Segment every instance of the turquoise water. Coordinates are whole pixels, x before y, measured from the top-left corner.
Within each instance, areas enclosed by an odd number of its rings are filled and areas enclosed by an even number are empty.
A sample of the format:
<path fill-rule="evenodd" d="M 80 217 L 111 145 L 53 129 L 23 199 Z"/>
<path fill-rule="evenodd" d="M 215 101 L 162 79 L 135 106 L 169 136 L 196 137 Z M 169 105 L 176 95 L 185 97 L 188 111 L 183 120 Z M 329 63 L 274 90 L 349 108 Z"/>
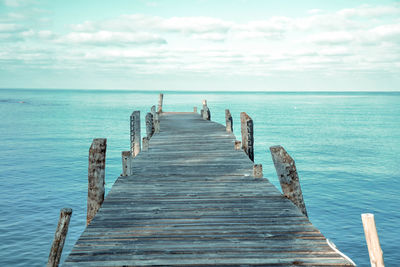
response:
<path fill-rule="evenodd" d="M 235 135 L 240 139 L 239 113 L 244 110 L 253 118 L 255 127 L 255 162 L 263 164 L 264 174 L 274 185 L 279 185 L 268 148 L 278 144 L 284 146 L 296 162 L 309 215 L 314 225 L 342 251 L 349 256 L 360 266 L 368 266 L 369 260 L 360 215 L 367 212 L 374 212 L 386 266 L 400 265 L 398 246 L 400 242 L 400 199 L 398 195 L 400 187 L 400 93 L 190 93 L 166 92 L 164 98 L 164 111 L 192 111 L 194 106 L 200 107 L 202 98 L 207 98 L 213 120 L 224 124 L 224 110 L 228 107 L 233 115 Z M 108 138 L 106 170 L 106 187 L 108 191 L 121 171 L 120 151 L 129 149 L 129 115 L 134 110 L 140 110 L 143 118 L 153 104 L 157 104 L 158 92 L 38 90 L 0 90 L 0 258 L 0 266 L 42 266 L 46 263 L 61 207 L 72 207 L 73 214 L 63 254 L 64 260 L 85 226 L 87 187 L 87 157 L 92 138 Z"/>

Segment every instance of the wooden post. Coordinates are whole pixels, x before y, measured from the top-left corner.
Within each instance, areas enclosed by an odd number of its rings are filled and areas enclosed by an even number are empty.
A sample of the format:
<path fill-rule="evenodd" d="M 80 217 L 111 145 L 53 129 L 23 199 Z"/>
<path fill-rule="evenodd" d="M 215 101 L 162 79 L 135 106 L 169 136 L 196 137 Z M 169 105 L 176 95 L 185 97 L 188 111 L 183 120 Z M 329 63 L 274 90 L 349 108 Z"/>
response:
<path fill-rule="evenodd" d="M 197 109 L 196 105 L 193 109 L 193 112 L 196 113 L 197 113 Z"/>
<path fill-rule="evenodd" d="M 122 151 L 121 156 L 122 154 L 122 169 L 123 171 L 121 176 L 128 176 L 132 175 L 132 171 L 131 152 L 129 151 Z"/>
<path fill-rule="evenodd" d="M 57 267 L 59 264 L 64 244 L 68 230 L 69 225 L 71 216 L 72 214 L 72 209 L 68 208 L 64 208 L 60 210 L 60 215 L 57 227 L 52 245 L 49 256 L 48 260 L 47 267 Z"/>
<path fill-rule="evenodd" d="M 200 114 L 201 118 L 203 118 L 204 114 L 204 109 L 201 109 Z"/>
<path fill-rule="evenodd" d="M 254 165 L 253 166 L 253 174 L 254 178 L 263 178 L 263 171 L 262 164 L 256 164 Z"/>
<path fill-rule="evenodd" d="M 88 187 L 87 210 L 87 226 L 95 215 L 102 204 L 104 200 L 104 196 L 105 190 L 104 186 L 105 182 L 105 169 L 106 151 L 106 147 L 107 139 L 94 139 L 90 148 L 89 153 L 88 179 Z"/>
<path fill-rule="evenodd" d="M 374 218 L 374 214 L 368 214 L 362 214 L 361 216 L 367 244 L 369 253 L 371 267 L 384 267 L 384 263 L 383 254 L 380 244 L 375 222 Z"/>
<path fill-rule="evenodd" d="M 207 100 L 203 100 L 202 102 L 203 106 L 202 112 L 201 114 L 203 119 L 206 120 L 211 120 L 211 116 L 210 111 L 207 105 Z"/>
<path fill-rule="evenodd" d="M 142 151 L 148 151 L 149 143 L 149 137 L 143 137 L 142 142 Z"/>
<path fill-rule="evenodd" d="M 245 112 L 241 112 L 240 116 L 241 122 L 241 127 L 242 143 L 242 147 L 245 152 L 254 163 L 254 150 L 253 121 Z"/>
<path fill-rule="evenodd" d="M 162 92 L 159 96 L 158 108 L 158 112 L 159 114 L 162 113 L 163 100 L 163 96 Z"/>
<path fill-rule="evenodd" d="M 241 148 L 241 141 L 235 140 L 235 146 L 234 144 L 235 150 L 240 150 Z"/>
<path fill-rule="evenodd" d="M 154 128 L 153 117 L 152 113 L 147 113 L 146 116 L 146 132 L 147 138 L 149 138 L 150 139 L 154 133 Z"/>
<path fill-rule="evenodd" d="M 141 140 L 140 121 L 140 111 L 134 111 L 130 117 L 130 134 L 131 148 L 131 152 L 132 158 L 136 157 L 139 153 L 141 148 Z"/>
<path fill-rule="evenodd" d="M 229 109 L 225 109 L 225 113 L 226 125 L 226 130 L 228 133 L 232 133 L 233 131 L 233 120 L 230 112 Z"/>
<path fill-rule="evenodd" d="M 294 161 L 291 157 L 282 146 L 271 146 L 270 149 L 275 168 L 279 179 L 284 196 L 291 200 L 301 211 L 304 215 L 308 217 L 305 204 L 303 197 L 299 179 Z"/>

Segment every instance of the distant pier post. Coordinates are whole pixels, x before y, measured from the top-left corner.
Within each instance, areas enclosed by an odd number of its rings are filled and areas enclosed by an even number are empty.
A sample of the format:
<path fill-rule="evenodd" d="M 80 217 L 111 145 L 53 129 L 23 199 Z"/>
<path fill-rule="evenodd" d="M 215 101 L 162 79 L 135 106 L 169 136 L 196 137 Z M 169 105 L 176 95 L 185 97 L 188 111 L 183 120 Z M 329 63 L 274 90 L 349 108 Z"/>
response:
<path fill-rule="evenodd" d="M 196 113 L 197 113 L 197 107 L 196 105 L 193 109 L 193 112 Z"/>
<path fill-rule="evenodd" d="M 105 184 L 105 167 L 106 153 L 107 139 L 100 138 L 98 139 L 94 139 L 91 146 L 89 150 L 88 182 L 87 214 L 87 225 L 91 222 L 98 210 L 101 206 L 104 200 L 104 196 L 105 190 L 104 186 Z"/>
<path fill-rule="evenodd" d="M 369 253 L 370 261 L 371 266 L 376 267 L 384 267 L 384 263 L 383 254 L 380 244 L 378 235 L 374 218 L 374 214 L 367 213 L 369 214 L 362 214 L 362 221 Z"/>
<path fill-rule="evenodd" d="M 253 121 L 245 112 L 241 112 L 240 116 L 241 122 L 241 127 L 242 143 L 242 147 L 245 152 L 254 163 L 254 136 L 253 125 Z"/>
<path fill-rule="evenodd" d="M 163 99 L 163 95 L 161 92 L 159 95 L 158 110 L 159 115 L 161 112 L 162 114 Z"/>
<path fill-rule="evenodd" d="M 130 117 L 130 136 L 131 148 L 131 152 L 132 158 L 136 157 L 139 153 L 141 148 L 141 140 L 140 121 L 140 111 L 134 111 Z"/>
<path fill-rule="evenodd" d="M 209 109 L 207 105 L 207 100 L 203 100 L 202 103 L 203 105 L 202 114 L 201 114 L 203 119 L 206 120 L 211 120 L 211 114 Z"/>
<path fill-rule="evenodd" d="M 48 260 L 47 267 L 57 267 L 59 264 L 67 233 L 72 213 L 72 209 L 68 208 L 64 208 L 60 210 L 60 215 L 57 227 L 52 245 L 49 256 Z"/>
<path fill-rule="evenodd" d="M 226 126 L 226 130 L 228 133 L 232 133 L 233 131 L 233 120 L 230 112 L 229 109 L 225 109 L 225 114 Z"/>
<path fill-rule="evenodd" d="M 298 174 L 296 169 L 295 162 L 282 146 L 271 146 L 270 150 L 274 164 L 281 186 L 284 196 L 291 200 L 301 211 L 304 215 L 308 217 L 305 204 L 303 197 Z"/>
<path fill-rule="evenodd" d="M 128 176 L 132 175 L 132 161 L 131 152 L 129 151 L 122 151 L 121 155 L 122 157 L 122 176 Z"/>
<path fill-rule="evenodd" d="M 148 139 L 150 139 L 154 133 L 154 128 L 153 117 L 152 113 L 147 113 L 146 116 L 146 134 Z"/>
<path fill-rule="evenodd" d="M 253 174 L 254 178 L 263 178 L 263 171 L 262 164 L 256 164 L 254 165 L 253 166 Z"/>
<path fill-rule="evenodd" d="M 237 140 L 236 139 L 234 144 L 235 150 L 240 150 L 241 148 L 241 141 Z"/>

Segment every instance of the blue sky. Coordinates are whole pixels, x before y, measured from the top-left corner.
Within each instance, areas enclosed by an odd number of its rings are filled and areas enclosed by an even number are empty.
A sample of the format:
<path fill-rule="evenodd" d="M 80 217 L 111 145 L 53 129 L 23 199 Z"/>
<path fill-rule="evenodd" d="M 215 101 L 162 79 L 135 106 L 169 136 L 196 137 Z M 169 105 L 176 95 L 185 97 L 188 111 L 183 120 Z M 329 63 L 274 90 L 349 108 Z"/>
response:
<path fill-rule="evenodd" d="M 123 1 L 0 0 L 0 88 L 128 89 L 143 90 L 207 90 L 308 91 L 312 90 L 323 91 L 400 91 L 400 1 L 281 1 L 231 0 L 157 1 L 153 0 Z"/>

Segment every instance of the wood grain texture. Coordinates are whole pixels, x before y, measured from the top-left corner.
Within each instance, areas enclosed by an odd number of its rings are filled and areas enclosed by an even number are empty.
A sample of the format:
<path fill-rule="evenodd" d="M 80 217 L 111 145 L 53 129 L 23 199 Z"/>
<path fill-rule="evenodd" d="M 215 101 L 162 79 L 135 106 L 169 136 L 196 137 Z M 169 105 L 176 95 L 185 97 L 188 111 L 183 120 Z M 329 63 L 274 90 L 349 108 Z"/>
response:
<path fill-rule="evenodd" d="M 235 150 L 235 136 L 231 133 L 226 132 L 226 126 L 209 121 L 194 113 L 161 113 L 160 118 L 160 132 L 153 135 L 149 142 L 148 152 L 138 154 L 132 162 L 132 175 L 119 177 L 111 189 L 98 213 L 76 243 L 64 266 L 211 266 L 294 266 L 299 265 L 322 266 L 343 266 L 351 264 L 328 246 L 325 237 L 320 233 L 291 201 L 286 198 L 265 178 L 253 178 L 253 163 L 243 151 Z"/>

